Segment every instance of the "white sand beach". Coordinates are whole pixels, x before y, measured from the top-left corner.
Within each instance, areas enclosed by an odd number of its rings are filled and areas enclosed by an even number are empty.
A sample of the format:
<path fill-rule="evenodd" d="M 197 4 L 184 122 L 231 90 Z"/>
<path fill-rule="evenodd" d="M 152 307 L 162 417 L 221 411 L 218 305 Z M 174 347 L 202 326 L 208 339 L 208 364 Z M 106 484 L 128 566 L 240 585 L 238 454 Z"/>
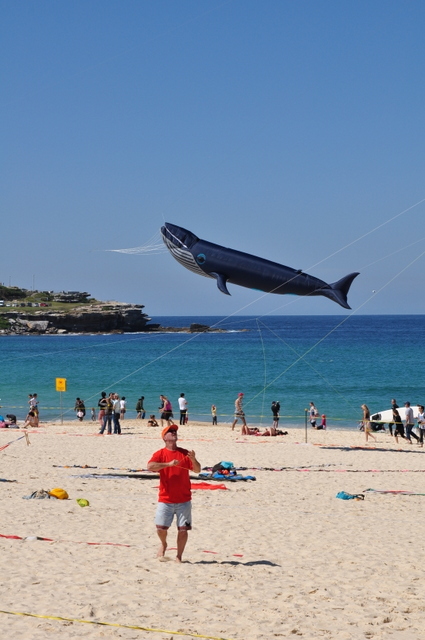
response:
<path fill-rule="evenodd" d="M 402 442 L 398 446 L 388 434 L 377 434 L 377 442 L 365 447 L 364 435 L 354 431 L 308 431 L 308 444 L 304 444 L 304 430 L 288 427 L 289 435 L 273 438 L 242 436 L 223 425 L 189 424 L 179 430 L 179 445 L 194 450 L 202 467 L 226 460 L 246 469 L 240 473 L 256 476 L 256 481 L 226 483 L 226 490 L 193 490 L 193 524 L 182 565 L 174 562 L 175 550 L 167 550 L 168 563 L 156 560 L 158 542 L 154 522 L 158 480 L 125 476 L 128 470 L 144 470 L 152 453 L 162 447 L 159 429 L 147 428 L 146 421 L 124 420 L 122 436 L 95 436 L 97 425 L 87 421 L 42 426 L 29 436 L 29 447 L 23 438 L 0 451 L 1 479 L 17 481 L 0 483 L 2 501 L 0 534 L 24 539 L 1 538 L 0 637 L 14 640 L 123 638 L 164 639 L 193 637 L 249 640 L 296 637 L 347 640 L 414 640 L 425 638 L 424 551 L 425 496 L 367 492 L 363 501 L 336 499 L 339 490 L 357 494 L 367 489 L 405 491 L 425 494 L 425 449 Z M 69 493 L 69 500 L 24 500 L 34 490 L 61 487 Z M 22 430 L 0 430 L 0 447 L 22 436 Z M 76 619 L 142 627 L 147 630 L 80 623 Z M 16 615 L 4 612 L 26 613 L 72 619 L 65 621 Z M 91 473 L 117 473 L 123 477 L 83 477 Z M 175 547 L 175 525 L 169 532 L 170 547 Z M 82 508 L 75 500 L 86 497 L 91 506 Z"/>

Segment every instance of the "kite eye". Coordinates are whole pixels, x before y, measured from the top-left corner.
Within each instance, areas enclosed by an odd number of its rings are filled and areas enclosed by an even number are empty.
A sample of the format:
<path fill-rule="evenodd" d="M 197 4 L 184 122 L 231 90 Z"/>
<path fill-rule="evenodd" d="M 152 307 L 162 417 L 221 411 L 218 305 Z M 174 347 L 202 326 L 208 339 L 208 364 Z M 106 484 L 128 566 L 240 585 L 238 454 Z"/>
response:
<path fill-rule="evenodd" d="M 196 256 L 196 260 L 199 265 L 203 265 L 206 261 L 206 257 L 205 255 L 201 253 Z"/>

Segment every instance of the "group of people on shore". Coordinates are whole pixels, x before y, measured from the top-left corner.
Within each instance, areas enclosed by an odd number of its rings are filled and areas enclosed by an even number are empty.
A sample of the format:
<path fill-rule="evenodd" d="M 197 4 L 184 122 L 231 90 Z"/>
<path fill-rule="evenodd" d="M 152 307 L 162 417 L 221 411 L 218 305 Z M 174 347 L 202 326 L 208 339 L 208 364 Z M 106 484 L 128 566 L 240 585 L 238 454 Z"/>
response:
<path fill-rule="evenodd" d="M 107 435 L 112 435 L 112 427 L 114 434 L 119 435 L 121 434 L 121 426 L 120 421 L 124 419 L 126 411 L 126 400 L 124 395 L 121 399 L 117 393 L 112 392 L 108 395 L 104 392 L 102 392 L 98 404 L 98 419 L 100 423 L 100 429 L 99 434 L 103 434 L 107 428 Z M 92 411 L 92 419 L 93 417 L 93 409 Z"/>
<path fill-rule="evenodd" d="M 425 408 L 421 405 L 417 405 L 417 409 L 416 424 L 415 421 L 414 412 L 410 402 L 406 401 L 403 409 L 400 408 L 395 398 L 391 399 L 392 421 L 388 423 L 389 432 L 395 439 L 398 444 L 400 436 L 412 445 L 412 438 L 423 448 L 425 433 Z M 364 431 L 366 442 L 371 438 L 376 441 L 376 437 L 372 432 L 381 429 L 385 431 L 384 423 L 376 423 L 372 421 L 370 411 L 367 405 L 363 404 L 361 408 L 363 412 L 363 419 L 360 425 L 360 429 Z M 416 427 L 418 435 L 412 430 Z M 401 410 L 403 416 L 399 415 Z"/>
<path fill-rule="evenodd" d="M 271 407 L 272 415 L 272 425 L 263 432 L 257 427 L 248 427 L 243 407 L 244 392 L 239 392 L 235 402 L 235 406 L 234 419 L 230 429 L 233 431 L 239 419 L 241 422 L 241 435 L 270 436 L 287 435 L 287 431 L 282 431 L 278 429 L 280 416 L 280 401 L 272 401 Z"/>
<path fill-rule="evenodd" d="M 98 414 L 97 418 L 101 425 L 99 434 L 103 434 L 107 428 L 107 434 L 111 434 L 113 429 L 113 434 L 121 434 L 121 429 L 120 420 L 124 420 L 127 404 L 125 396 L 121 397 L 116 393 L 112 392 L 107 396 L 106 392 L 102 392 L 98 404 Z M 173 424 L 173 410 L 171 402 L 166 395 L 160 394 L 159 398 L 160 404 L 158 408 L 159 413 L 159 424 L 154 414 L 150 414 L 147 424 L 151 427 L 155 427 Z M 178 403 L 180 412 L 180 426 L 188 423 L 188 404 L 184 393 L 181 393 L 178 399 Z M 145 396 L 140 396 L 136 404 L 136 419 L 145 419 L 146 415 L 144 404 Z M 83 401 L 77 398 L 75 409 L 77 416 L 81 421 L 84 419 L 85 409 Z M 94 414 L 94 409 L 92 409 L 92 420 Z"/>

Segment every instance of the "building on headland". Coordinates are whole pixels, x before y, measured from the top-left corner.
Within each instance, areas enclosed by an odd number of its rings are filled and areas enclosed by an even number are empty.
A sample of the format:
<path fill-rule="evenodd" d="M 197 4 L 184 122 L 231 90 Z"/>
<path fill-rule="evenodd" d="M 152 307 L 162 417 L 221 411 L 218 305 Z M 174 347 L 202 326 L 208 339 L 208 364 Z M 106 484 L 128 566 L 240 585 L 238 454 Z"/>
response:
<path fill-rule="evenodd" d="M 57 302 L 68 303 L 83 303 L 88 302 L 88 299 L 91 298 L 91 294 L 86 292 L 72 291 L 64 291 L 57 293 L 53 293 L 53 301 Z"/>

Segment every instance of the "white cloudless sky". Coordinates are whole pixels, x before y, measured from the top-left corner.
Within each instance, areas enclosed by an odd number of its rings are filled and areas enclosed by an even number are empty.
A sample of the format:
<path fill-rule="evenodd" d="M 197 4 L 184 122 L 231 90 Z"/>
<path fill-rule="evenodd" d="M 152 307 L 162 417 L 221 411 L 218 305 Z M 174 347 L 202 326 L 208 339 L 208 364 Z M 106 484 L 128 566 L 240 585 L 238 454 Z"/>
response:
<path fill-rule="evenodd" d="M 361 271 L 347 296 L 353 309 L 365 314 L 424 313 L 425 221 L 425 5 L 424 1 L 357 1 L 219 0 L 202 1 L 86 0 L 0 1 L 1 145 L 1 195 L 2 249 L 0 253 L 0 280 L 7 284 L 44 290 L 85 290 L 100 299 L 144 304 L 148 315 L 311 314 L 348 313 L 328 299 L 267 295 L 230 285 L 231 298 L 219 292 L 214 282 L 185 270 L 167 253 L 130 255 L 105 251 L 148 244 L 165 221 L 186 227 L 201 238 L 303 270 L 330 283 L 352 271 Z"/>

